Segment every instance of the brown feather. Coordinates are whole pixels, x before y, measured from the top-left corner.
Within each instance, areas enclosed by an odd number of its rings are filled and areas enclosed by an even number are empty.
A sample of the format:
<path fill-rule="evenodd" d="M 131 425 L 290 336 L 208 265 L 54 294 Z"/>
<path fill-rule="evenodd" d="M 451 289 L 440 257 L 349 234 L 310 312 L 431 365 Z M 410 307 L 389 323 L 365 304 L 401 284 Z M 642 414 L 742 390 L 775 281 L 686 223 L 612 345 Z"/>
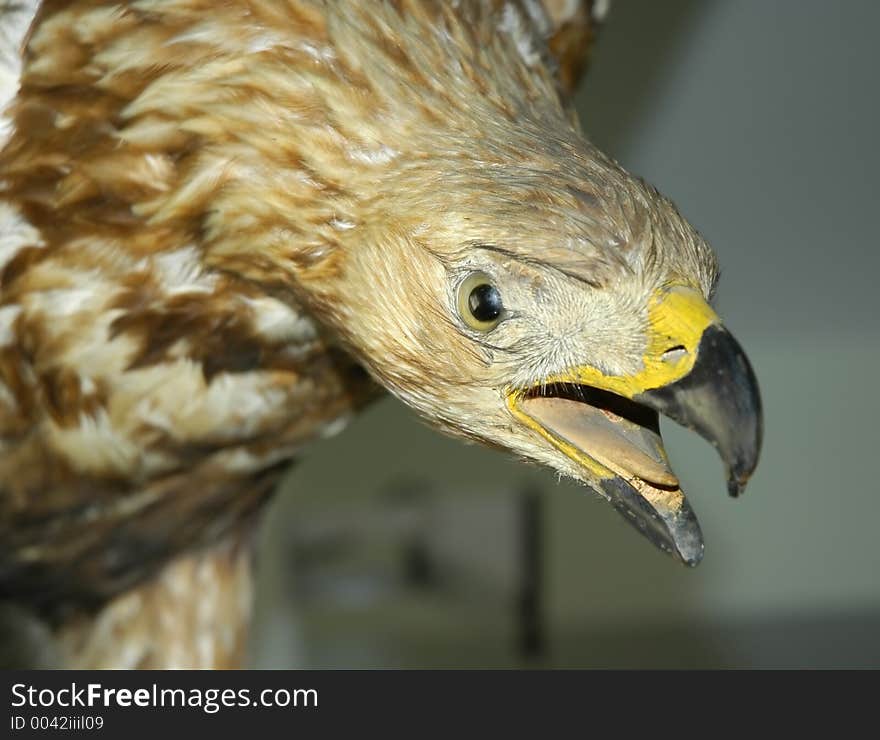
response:
<path fill-rule="evenodd" d="M 374 3 L 255 0 L 144 0 L 134 3 L 44 0 L 27 35 L 19 90 L 4 114 L 12 124 L 0 160 L 0 340 L 0 596 L 27 604 L 58 629 L 75 665 L 113 665 L 118 653 L 137 666 L 225 664 L 239 638 L 211 660 L 166 657 L 203 628 L 187 603 L 170 619 L 177 636 L 155 631 L 175 602 L 168 594 L 208 569 L 216 580 L 230 579 L 217 603 L 246 587 L 242 555 L 216 554 L 239 540 L 273 490 L 284 467 L 311 440 L 333 431 L 379 391 L 360 366 L 449 431 L 478 437 L 452 417 L 448 402 L 466 384 L 489 393 L 482 354 L 452 324 L 435 297 L 393 286 L 444 285 L 446 264 L 479 242 L 490 225 L 512 259 L 557 261 L 559 272 L 596 285 L 611 284 L 653 249 L 653 230 L 679 230 L 684 246 L 667 267 L 696 262 L 702 245 L 671 207 L 582 140 L 567 95 L 578 77 L 596 23 L 586 4 L 554 3 L 478 1 L 453 4 L 414 0 Z M 127 639 L 125 621 L 134 604 L 141 615 Z M 538 370 L 521 356 L 523 376 Z M 439 341 L 428 325 L 449 329 Z M 711 264 L 700 276 L 711 283 Z"/>

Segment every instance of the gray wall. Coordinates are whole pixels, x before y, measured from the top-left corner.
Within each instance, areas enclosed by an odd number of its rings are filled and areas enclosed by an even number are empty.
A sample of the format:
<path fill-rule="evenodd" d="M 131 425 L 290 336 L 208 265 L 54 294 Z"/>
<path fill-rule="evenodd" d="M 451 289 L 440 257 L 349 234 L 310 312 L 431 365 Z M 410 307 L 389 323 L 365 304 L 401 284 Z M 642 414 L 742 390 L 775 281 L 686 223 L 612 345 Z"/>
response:
<path fill-rule="evenodd" d="M 709 446 L 668 424 L 664 429 L 671 457 L 700 516 L 707 543 L 706 559 L 696 571 L 685 570 L 658 554 L 590 493 L 490 451 L 462 445 L 423 428 L 405 408 L 390 400 L 376 405 L 340 437 L 323 443 L 298 467 L 267 519 L 255 660 L 258 665 L 515 665 L 509 651 L 509 622 L 504 598 L 476 609 L 409 599 L 373 600 L 369 608 L 310 608 L 297 603 L 287 546 L 292 526 L 314 513 L 377 497 L 394 479 L 411 474 L 467 499 L 483 490 L 498 491 L 535 480 L 547 499 L 546 604 L 553 665 L 880 665 L 880 570 L 876 376 L 880 361 L 874 284 L 880 271 L 877 243 L 879 157 L 877 152 L 879 3 L 778 0 L 650 1 L 616 0 L 580 100 L 584 127 L 597 144 L 672 197 L 715 247 L 723 264 L 719 309 L 752 358 L 765 396 L 766 438 L 763 461 L 745 498 L 732 502 L 724 493 L 720 464 Z M 483 558 L 492 561 L 495 539 L 485 536 Z"/>

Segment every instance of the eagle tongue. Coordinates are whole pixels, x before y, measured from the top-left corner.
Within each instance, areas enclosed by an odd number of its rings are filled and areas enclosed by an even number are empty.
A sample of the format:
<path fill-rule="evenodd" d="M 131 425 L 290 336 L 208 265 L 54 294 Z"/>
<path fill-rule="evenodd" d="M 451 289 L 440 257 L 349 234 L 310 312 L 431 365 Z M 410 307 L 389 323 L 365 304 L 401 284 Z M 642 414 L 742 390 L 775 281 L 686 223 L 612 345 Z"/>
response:
<path fill-rule="evenodd" d="M 524 411 L 553 434 L 562 438 L 616 473 L 629 477 L 636 477 L 650 484 L 666 488 L 677 488 L 680 482 L 669 467 L 660 435 L 654 430 L 586 403 L 566 398 L 537 396 L 525 399 L 521 403 Z"/>

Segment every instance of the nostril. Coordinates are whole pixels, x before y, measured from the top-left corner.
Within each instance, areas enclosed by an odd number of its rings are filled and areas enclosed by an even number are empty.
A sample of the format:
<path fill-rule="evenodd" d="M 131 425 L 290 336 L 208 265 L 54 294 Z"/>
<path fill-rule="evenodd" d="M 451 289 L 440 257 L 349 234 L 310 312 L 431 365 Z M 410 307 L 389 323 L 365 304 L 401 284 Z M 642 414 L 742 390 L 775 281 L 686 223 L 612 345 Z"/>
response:
<path fill-rule="evenodd" d="M 662 355 L 661 359 L 666 362 L 674 362 L 680 359 L 687 354 L 687 350 L 685 346 L 681 345 L 677 345 L 666 350 Z"/>

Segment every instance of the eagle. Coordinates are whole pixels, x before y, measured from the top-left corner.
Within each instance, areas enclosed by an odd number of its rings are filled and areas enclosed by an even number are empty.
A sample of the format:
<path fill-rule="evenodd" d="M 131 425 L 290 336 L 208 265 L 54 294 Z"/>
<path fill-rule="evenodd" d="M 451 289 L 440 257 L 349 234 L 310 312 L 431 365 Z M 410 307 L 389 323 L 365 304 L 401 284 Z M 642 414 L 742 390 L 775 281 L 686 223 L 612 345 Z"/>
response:
<path fill-rule="evenodd" d="M 715 446 L 726 466 L 729 493 L 739 495 L 758 462 L 762 424 L 758 384 L 744 352 L 711 306 L 719 271 L 711 248 L 668 200 L 593 146 L 582 132 L 571 99 L 607 3 L 587 0 L 128 0 L 0 0 L 0 598 L 32 634 L 42 634 L 59 666 L 101 668 L 233 667 L 241 664 L 251 604 L 252 547 L 262 511 L 286 469 L 311 443 L 338 432 L 364 406 L 388 391 L 441 431 L 504 450 L 581 482 L 607 500 L 653 544 L 689 566 L 704 554 L 700 527 L 662 447 L 659 413 L 695 430 Z"/>

